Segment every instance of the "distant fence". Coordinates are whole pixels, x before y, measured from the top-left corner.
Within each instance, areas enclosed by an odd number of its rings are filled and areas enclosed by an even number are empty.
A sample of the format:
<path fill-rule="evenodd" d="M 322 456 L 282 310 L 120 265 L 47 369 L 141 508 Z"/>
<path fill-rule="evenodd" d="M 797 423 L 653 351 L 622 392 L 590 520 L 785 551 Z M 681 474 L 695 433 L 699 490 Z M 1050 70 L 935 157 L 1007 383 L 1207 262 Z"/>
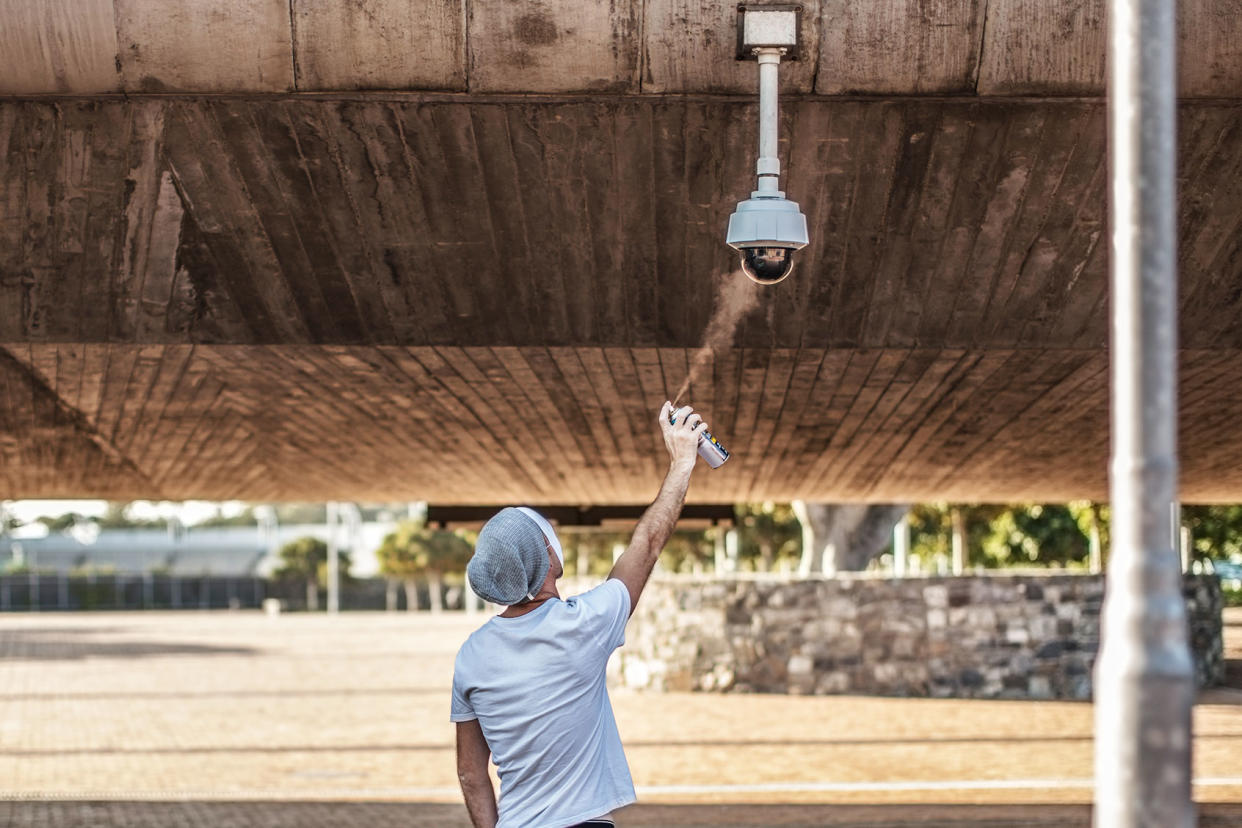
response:
<path fill-rule="evenodd" d="M 267 597 L 278 599 L 286 610 L 300 611 L 307 609 L 305 583 L 297 580 L 271 580 L 249 576 L 185 576 L 136 573 L 74 575 L 50 572 L 0 575 L 0 612 L 107 610 L 232 609 L 257 609 Z M 391 591 L 383 578 L 346 579 L 341 585 L 340 606 L 342 610 L 384 610 L 390 608 L 404 611 L 408 606 L 404 587 Z M 448 585 L 443 590 L 445 607 L 449 609 L 463 608 L 462 587 Z M 419 585 L 419 606 L 426 611 L 431 601 L 426 583 Z M 326 590 L 320 589 L 319 609 L 326 607 Z"/>
<path fill-rule="evenodd" d="M 24 573 L 0 576 L 0 611 L 39 611 L 258 608 L 267 595 L 267 581 L 256 577 L 176 576 L 145 574 L 109 574 L 71 575 L 60 573 Z"/>

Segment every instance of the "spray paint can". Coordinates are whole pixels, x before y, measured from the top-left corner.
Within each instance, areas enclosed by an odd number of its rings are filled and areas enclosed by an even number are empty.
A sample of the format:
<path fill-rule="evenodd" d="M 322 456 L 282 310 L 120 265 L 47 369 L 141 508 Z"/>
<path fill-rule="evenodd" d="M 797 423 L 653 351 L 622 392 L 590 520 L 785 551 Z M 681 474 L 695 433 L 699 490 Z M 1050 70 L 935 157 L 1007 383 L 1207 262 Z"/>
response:
<path fill-rule="evenodd" d="M 730 453 L 715 437 L 705 430 L 699 437 L 698 454 L 708 463 L 711 468 L 718 468 L 729 459 Z M 679 418 L 689 410 L 689 406 L 683 406 L 672 412 L 669 418 L 671 424 L 676 424 Z"/>

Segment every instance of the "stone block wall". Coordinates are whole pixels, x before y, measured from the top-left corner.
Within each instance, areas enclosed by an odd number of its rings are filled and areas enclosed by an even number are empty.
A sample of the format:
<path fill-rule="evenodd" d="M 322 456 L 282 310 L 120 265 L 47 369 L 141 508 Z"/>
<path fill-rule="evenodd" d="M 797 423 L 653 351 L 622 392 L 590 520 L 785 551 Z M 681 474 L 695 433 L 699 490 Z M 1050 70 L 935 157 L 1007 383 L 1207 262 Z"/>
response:
<path fill-rule="evenodd" d="M 1104 579 L 1097 575 L 982 575 L 978 576 L 893 579 L 859 577 L 795 580 L 750 579 L 738 580 L 663 579 L 652 582 L 639 606 L 619 663 L 622 679 L 631 686 L 671 690 L 1052 699 L 1087 699 L 1091 697 L 1092 670 L 1098 646 Z M 1185 589 L 1199 686 L 1217 684 L 1223 676 L 1220 587 L 1215 576 L 1186 576 Z"/>

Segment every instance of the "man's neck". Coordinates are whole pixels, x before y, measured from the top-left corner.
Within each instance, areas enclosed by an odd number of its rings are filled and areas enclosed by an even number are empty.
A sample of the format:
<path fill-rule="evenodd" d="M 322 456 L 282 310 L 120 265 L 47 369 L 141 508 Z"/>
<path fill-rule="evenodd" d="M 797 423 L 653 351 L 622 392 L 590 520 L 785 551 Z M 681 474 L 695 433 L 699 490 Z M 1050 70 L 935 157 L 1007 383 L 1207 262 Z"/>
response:
<path fill-rule="evenodd" d="M 548 600 L 553 598 L 560 599 L 559 591 L 555 586 L 544 589 L 537 593 L 534 599 L 525 603 L 511 606 L 499 614 L 500 617 L 509 618 L 519 617 L 535 610 Z"/>

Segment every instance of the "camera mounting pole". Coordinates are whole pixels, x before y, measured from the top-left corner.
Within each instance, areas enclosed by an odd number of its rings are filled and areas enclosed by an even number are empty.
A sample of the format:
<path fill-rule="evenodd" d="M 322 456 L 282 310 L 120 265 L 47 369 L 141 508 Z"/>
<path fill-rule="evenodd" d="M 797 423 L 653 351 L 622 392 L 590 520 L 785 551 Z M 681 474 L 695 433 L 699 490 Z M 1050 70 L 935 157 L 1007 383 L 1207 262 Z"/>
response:
<path fill-rule="evenodd" d="M 797 59 L 802 7 L 797 5 L 743 5 L 738 5 L 738 60 L 757 60 L 759 72 L 759 152 L 756 164 L 757 184 L 749 199 L 738 203 L 737 210 L 731 215 L 726 235 L 726 243 L 741 254 L 741 267 L 747 277 L 760 284 L 770 285 L 782 281 L 792 270 L 794 253 L 808 244 L 806 220 L 796 203 L 785 199 L 785 193 L 780 190 L 778 75 L 781 59 Z"/>
<path fill-rule="evenodd" d="M 756 194 L 760 196 L 768 195 L 782 197 L 779 187 L 780 165 L 778 154 L 779 103 L 778 98 L 778 71 L 783 49 L 776 47 L 761 47 L 756 50 L 759 69 L 759 156 L 755 167 L 758 179 Z"/>

